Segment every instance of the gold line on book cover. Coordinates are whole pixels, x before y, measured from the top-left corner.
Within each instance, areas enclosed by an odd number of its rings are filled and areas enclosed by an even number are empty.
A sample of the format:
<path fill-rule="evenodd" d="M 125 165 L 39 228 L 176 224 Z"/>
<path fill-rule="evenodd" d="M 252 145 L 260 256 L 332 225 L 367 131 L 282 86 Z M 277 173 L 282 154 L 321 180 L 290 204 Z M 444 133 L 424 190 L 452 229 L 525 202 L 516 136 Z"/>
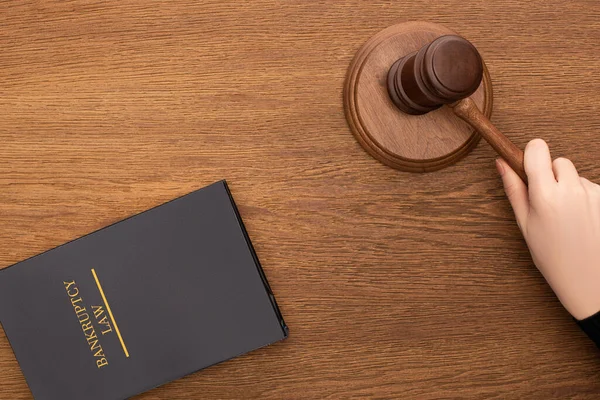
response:
<path fill-rule="evenodd" d="M 104 303 L 112 322 L 125 354 L 128 359 L 129 357 L 129 353 L 123 339 L 115 319 L 111 309 L 105 295 L 102 287 L 95 271 L 95 269 L 90 269 L 93 275 Z"/>

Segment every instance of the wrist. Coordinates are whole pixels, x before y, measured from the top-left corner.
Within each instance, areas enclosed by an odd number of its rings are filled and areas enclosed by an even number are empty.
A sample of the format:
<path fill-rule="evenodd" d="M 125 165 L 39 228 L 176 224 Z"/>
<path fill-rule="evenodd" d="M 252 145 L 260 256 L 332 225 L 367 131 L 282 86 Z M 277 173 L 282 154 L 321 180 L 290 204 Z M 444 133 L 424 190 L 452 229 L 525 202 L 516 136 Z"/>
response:
<path fill-rule="evenodd" d="M 577 320 L 583 320 L 599 312 L 600 310 L 600 271 L 587 269 L 587 271 L 580 271 L 580 273 L 568 273 L 572 271 L 564 269 L 548 271 L 540 269 L 542 273 L 560 301 L 567 311 Z"/>
<path fill-rule="evenodd" d="M 571 315 L 574 318 L 579 321 L 584 320 L 599 313 L 600 311 L 600 299 L 597 295 L 593 296 L 587 296 L 582 293 L 570 296 L 562 296 L 557 293 L 559 299 L 565 308 Z"/>

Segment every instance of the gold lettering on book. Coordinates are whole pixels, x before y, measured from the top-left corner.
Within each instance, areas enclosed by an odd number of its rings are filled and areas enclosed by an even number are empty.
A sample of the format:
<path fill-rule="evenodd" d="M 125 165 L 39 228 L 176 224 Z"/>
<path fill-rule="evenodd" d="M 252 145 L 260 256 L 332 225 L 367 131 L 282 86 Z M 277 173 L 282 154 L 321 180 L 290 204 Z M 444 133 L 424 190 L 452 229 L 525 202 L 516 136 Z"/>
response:
<path fill-rule="evenodd" d="M 108 365 L 108 360 L 107 360 L 103 349 L 99 341 L 91 319 L 90 318 L 90 314 L 83 303 L 83 299 L 79 294 L 79 290 L 74 280 L 72 281 L 64 281 L 65 290 L 70 299 L 74 311 L 79 322 L 89 348 L 95 359 L 95 361 L 98 369 Z M 92 313 L 97 318 L 102 315 L 96 312 L 103 307 L 101 306 L 92 306 Z M 103 320 L 98 320 L 98 324 L 106 325 L 108 324 L 101 321 Z M 105 330 L 106 334 L 112 330 Z M 110 329 L 110 324 L 108 326 Z"/>
<path fill-rule="evenodd" d="M 112 332 L 112 328 L 105 311 L 103 307 L 104 306 L 92 306 L 93 311 L 96 319 L 98 323 L 104 327 L 104 330 L 102 330 L 102 335 Z"/>

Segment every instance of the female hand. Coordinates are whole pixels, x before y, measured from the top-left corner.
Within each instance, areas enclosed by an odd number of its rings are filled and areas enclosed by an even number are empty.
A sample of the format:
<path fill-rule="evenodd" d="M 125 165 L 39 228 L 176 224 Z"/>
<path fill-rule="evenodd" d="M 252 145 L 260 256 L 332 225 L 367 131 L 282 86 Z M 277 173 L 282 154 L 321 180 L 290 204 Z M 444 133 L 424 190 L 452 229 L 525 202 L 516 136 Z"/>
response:
<path fill-rule="evenodd" d="M 517 222 L 526 241 L 535 264 L 568 312 L 579 321 L 600 311 L 600 186 L 579 176 L 572 162 L 564 158 L 558 158 L 552 162 L 548 145 L 541 139 L 530 141 L 525 150 L 524 165 L 529 184 L 528 188 L 515 172 L 501 159 L 496 161 L 497 168 L 502 178 L 505 191 L 512 206 Z"/>

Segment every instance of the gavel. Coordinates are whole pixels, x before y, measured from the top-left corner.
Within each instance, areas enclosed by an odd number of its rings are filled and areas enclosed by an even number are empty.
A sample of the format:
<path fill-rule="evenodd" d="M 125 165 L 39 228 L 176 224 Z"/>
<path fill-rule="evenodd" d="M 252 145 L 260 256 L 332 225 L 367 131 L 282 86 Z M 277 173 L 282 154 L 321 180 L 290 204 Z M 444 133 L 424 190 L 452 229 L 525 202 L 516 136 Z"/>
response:
<path fill-rule="evenodd" d="M 510 166 L 523 180 L 527 182 L 523 159 L 524 155 L 523 151 L 502 134 L 478 108 L 476 104 L 469 96 L 477 90 L 483 78 L 484 66 L 480 55 L 475 46 L 465 39 L 456 35 L 444 35 L 418 50 L 399 59 L 390 68 L 387 77 L 387 88 L 390 98 L 397 108 L 408 114 L 417 115 L 425 114 L 446 105 L 452 109 L 455 114 L 474 128 Z"/>

